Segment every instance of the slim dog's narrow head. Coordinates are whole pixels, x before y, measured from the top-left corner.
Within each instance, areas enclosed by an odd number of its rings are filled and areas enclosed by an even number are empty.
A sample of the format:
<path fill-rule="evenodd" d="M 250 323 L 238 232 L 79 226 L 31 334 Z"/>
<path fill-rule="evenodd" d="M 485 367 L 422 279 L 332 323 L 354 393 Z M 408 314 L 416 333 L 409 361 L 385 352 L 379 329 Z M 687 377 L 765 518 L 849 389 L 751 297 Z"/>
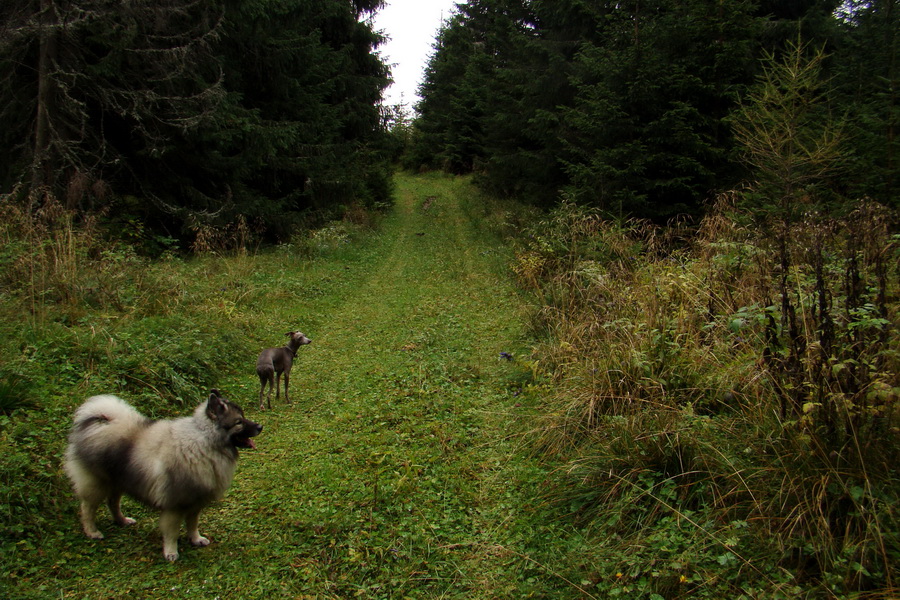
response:
<path fill-rule="evenodd" d="M 285 334 L 289 339 L 288 346 L 295 349 L 303 345 L 310 344 L 311 340 L 305 336 L 302 332 L 298 331 L 293 331 Z"/>
<path fill-rule="evenodd" d="M 243 411 L 240 407 L 224 398 L 217 389 L 212 389 L 207 402 L 206 413 L 209 418 L 216 423 L 219 428 L 225 431 L 231 444 L 236 448 L 256 448 L 253 438 L 261 433 L 263 426 L 245 418 Z"/>

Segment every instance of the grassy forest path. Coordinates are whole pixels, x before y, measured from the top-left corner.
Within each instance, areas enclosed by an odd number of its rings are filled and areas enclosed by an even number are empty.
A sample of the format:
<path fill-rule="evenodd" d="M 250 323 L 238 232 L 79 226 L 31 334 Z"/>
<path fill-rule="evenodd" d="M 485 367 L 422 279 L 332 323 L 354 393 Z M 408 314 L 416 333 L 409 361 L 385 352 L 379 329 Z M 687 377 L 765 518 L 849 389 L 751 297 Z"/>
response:
<path fill-rule="evenodd" d="M 55 500 L 30 537 L 21 537 L 1 563 L 13 566 L 0 580 L 0 597 L 13 599 L 76 598 L 295 599 L 586 598 L 577 580 L 585 569 L 580 535 L 543 500 L 550 470 L 526 449 L 522 432 L 532 425 L 534 393 L 518 391 L 531 381 L 523 304 L 509 275 L 509 250 L 481 223 L 478 193 L 467 179 L 430 175 L 398 175 L 395 204 L 376 229 L 351 239 L 339 224 L 273 250 L 185 261 L 172 276 L 174 305 L 161 310 L 177 314 L 182 299 L 185 314 L 135 320 L 136 331 L 150 328 L 149 344 L 175 343 L 185 353 L 204 344 L 190 336 L 205 331 L 234 358 L 214 384 L 265 427 L 254 450 L 242 452 L 233 485 L 223 500 L 201 513 L 200 530 L 214 542 L 207 548 L 192 548 L 182 536 L 179 561 L 170 564 L 161 558 L 158 514 L 126 497 L 123 508 L 138 524 L 125 528 L 113 526 L 105 509 L 99 517 L 105 540 L 87 540 L 78 527 L 76 503 L 59 467 Z M 291 406 L 273 398 L 272 410 L 259 411 L 255 361 L 260 349 L 284 343 L 284 332 L 299 328 L 314 341 L 299 350 L 291 378 Z M 60 399 L 48 438 L 60 463 L 65 442 L 61 432 L 85 389 L 74 385 L 72 393 Z M 108 380 L 86 381 L 91 387 L 109 389 Z M 187 405 L 162 415 L 185 414 Z M 505 361 L 501 352 L 522 358 Z M 135 405 L 151 414 L 155 406 Z"/>
<path fill-rule="evenodd" d="M 560 548 L 550 540 L 550 529 L 532 509 L 540 496 L 541 467 L 522 456 L 518 436 L 510 435 L 519 407 L 511 386 L 521 366 L 501 359 L 500 352 L 515 352 L 522 340 L 522 315 L 511 283 L 504 273 L 505 253 L 476 229 L 463 210 L 469 186 L 459 179 L 400 177 L 395 209 L 361 259 L 344 263 L 344 300 L 329 306 L 309 332 L 314 344 L 301 349 L 291 384 L 295 405 L 259 416 L 267 425 L 257 453 L 241 467 L 241 486 L 246 489 L 248 521 L 259 523 L 261 513 L 272 524 L 253 533 L 269 539 L 255 548 L 268 555 L 260 563 L 262 590 L 271 594 L 277 579 L 285 596 L 392 598 L 508 598 L 546 595 L 566 583 L 543 570 L 539 554 Z M 308 303 L 301 297 L 286 310 L 283 323 L 302 321 Z"/>
<path fill-rule="evenodd" d="M 569 574 L 580 570 L 577 535 L 542 501 L 548 470 L 524 449 L 521 433 L 530 413 L 528 395 L 516 393 L 531 373 L 526 360 L 504 360 L 500 354 L 527 355 L 522 305 L 508 273 L 509 251 L 468 213 L 479 198 L 468 180 L 437 175 L 399 176 L 395 205 L 376 231 L 355 242 L 333 244 L 330 250 L 309 260 L 292 255 L 290 247 L 267 256 L 228 259 L 214 287 L 249 299 L 219 306 L 232 320 L 253 329 L 268 347 L 282 342 L 284 332 L 299 328 L 314 341 L 300 349 L 291 377 L 291 407 L 273 398 L 273 410 L 257 411 L 258 388 L 253 367 L 260 345 L 240 350 L 246 357 L 219 386 L 265 427 L 254 451 L 242 452 L 234 484 L 224 500 L 201 514 L 200 530 L 214 541 L 209 549 L 193 549 L 182 539 L 180 560 L 170 565 L 160 557 L 156 514 L 128 500 L 124 509 L 139 521 L 127 530 L 106 525 L 107 539 L 92 543 L 78 532 L 72 503 L 65 503 L 60 543 L 50 545 L 29 576 L 33 589 L 21 597 L 92 598 L 368 598 L 585 598 Z"/>

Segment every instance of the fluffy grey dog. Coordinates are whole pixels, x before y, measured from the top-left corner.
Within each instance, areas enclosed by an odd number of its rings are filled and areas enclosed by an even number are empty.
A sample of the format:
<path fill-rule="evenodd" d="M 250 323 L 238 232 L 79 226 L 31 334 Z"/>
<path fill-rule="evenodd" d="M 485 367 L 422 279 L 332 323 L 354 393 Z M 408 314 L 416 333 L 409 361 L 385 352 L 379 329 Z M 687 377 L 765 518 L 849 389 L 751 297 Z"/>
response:
<path fill-rule="evenodd" d="M 123 515 L 120 506 L 121 495 L 126 494 L 161 511 L 160 523 L 164 557 L 171 562 L 178 558 L 177 544 L 181 521 L 185 522 L 189 539 L 194 546 L 206 546 L 210 542 L 198 532 L 199 513 L 211 502 L 221 499 L 232 481 L 240 448 L 254 448 L 253 437 L 261 432 L 262 426 L 245 418 L 240 407 L 223 398 L 217 390 L 212 390 L 209 398 L 197 407 L 192 416 L 169 420 L 150 420 L 118 397 L 106 395 L 92 397 L 76 410 L 65 459 L 65 469 L 81 502 L 81 521 L 85 534 L 92 539 L 104 538 L 96 524 L 96 514 L 100 504 L 106 501 L 116 523 L 128 526 L 136 521 Z"/>

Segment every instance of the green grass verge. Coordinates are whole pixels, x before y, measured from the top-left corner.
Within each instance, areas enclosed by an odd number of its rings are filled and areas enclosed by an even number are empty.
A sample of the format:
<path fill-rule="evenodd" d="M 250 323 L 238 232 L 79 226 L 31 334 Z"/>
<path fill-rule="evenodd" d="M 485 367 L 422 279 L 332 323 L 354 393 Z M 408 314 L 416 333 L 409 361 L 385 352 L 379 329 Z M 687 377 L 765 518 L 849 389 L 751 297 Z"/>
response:
<path fill-rule="evenodd" d="M 145 266 L 142 285 L 131 282 L 133 299 L 121 311 L 68 309 L 64 319 L 51 313 L 30 317 L 15 330 L 12 301 L 5 303 L 8 363 L 23 373 L 34 358 L 46 357 L 58 368 L 39 388 L 39 408 L 14 412 L 0 419 L 0 442 L 16 448 L 0 472 L 0 501 L 10 523 L 4 531 L 0 596 L 7 598 L 101 598 L 116 597 L 217 598 L 470 598 L 581 597 L 576 565 L 560 567 L 582 539 L 540 499 L 548 475 L 544 466 L 521 451 L 520 421 L 531 419 L 530 394 L 519 391 L 531 374 L 521 362 L 502 360 L 499 354 L 526 355 L 521 303 L 505 273 L 507 249 L 465 217 L 475 194 L 466 180 L 436 176 L 398 177 L 397 205 L 377 230 L 352 243 L 335 243 L 311 259 L 299 259 L 288 247 L 268 253 Z M 78 528 L 75 503 L 59 465 L 70 413 L 88 394 L 109 390 L 138 403 L 154 416 L 184 414 L 203 385 L 215 385 L 266 427 L 255 451 L 243 452 L 234 485 L 224 500 L 201 515 L 201 531 L 215 542 L 210 548 L 194 549 L 182 539 L 181 559 L 172 565 L 163 561 L 154 513 L 126 500 L 126 512 L 140 520 L 133 528 L 115 528 L 104 513 L 105 541 L 88 541 Z M 299 328 L 314 340 L 300 351 L 292 376 L 293 405 L 259 413 L 254 359 L 260 348 L 280 344 L 286 331 Z"/>
<path fill-rule="evenodd" d="M 587 209 L 565 204 L 542 218 L 512 203 L 484 199 L 464 177 L 397 175 L 396 206 L 374 227 L 371 213 L 296 235 L 289 243 L 254 254 L 224 242 L 187 261 L 172 256 L 149 262 L 127 247 L 109 246 L 96 227 L 28 221 L 0 206 L 0 316 L 0 598 L 639 598 L 653 600 L 687 598 L 894 598 L 897 565 L 896 358 L 896 235 L 861 225 L 877 259 L 865 274 L 887 272 L 884 299 L 889 320 L 851 302 L 844 340 L 877 340 L 831 368 L 806 370 L 835 389 L 806 404 L 799 415 L 778 415 L 777 363 L 765 367 L 765 351 L 778 332 L 759 296 L 771 252 L 724 215 L 713 213 L 689 252 L 641 249 L 657 234 L 609 224 Z M 210 548 L 183 547 L 177 564 L 163 561 L 155 513 L 129 501 L 125 510 L 140 521 L 133 528 L 115 528 L 104 515 L 105 541 L 84 538 L 61 462 L 72 411 L 90 394 L 115 392 L 154 417 L 182 416 L 216 386 L 265 426 L 256 451 L 243 452 L 234 485 L 224 500 L 201 515 L 201 530 L 214 541 Z M 260 348 L 282 344 L 285 332 L 299 328 L 314 340 L 300 352 L 292 377 L 292 403 L 260 413 L 254 364 Z M 873 376 L 862 388 L 867 404 L 842 403 L 852 418 L 829 420 L 850 366 L 860 364 Z M 852 439 L 867 442 L 829 450 L 841 423 L 858 426 Z M 797 271 L 797 297 L 808 307 L 816 279 Z M 845 268 L 830 267 L 830 283 L 838 291 Z M 808 351 L 797 359 L 816 367 L 818 353 Z M 840 265 L 840 244 L 825 253 Z"/>

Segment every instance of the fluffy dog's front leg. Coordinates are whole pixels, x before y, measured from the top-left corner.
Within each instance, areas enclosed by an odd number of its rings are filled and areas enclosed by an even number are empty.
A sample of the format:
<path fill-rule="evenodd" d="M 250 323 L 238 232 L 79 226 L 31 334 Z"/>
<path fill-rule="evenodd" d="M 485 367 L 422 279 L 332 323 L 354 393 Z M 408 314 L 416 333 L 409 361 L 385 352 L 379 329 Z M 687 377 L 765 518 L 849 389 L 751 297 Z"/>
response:
<path fill-rule="evenodd" d="M 175 562 L 178 558 L 178 551 L 177 544 L 181 521 L 183 517 L 183 513 L 172 511 L 163 511 L 160 517 L 160 529 L 163 539 L 163 554 L 166 560 Z"/>
<path fill-rule="evenodd" d="M 210 540 L 200 535 L 198 528 L 200 510 L 196 510 L 188 513 L 186 516 L 185 521 L 188 536 L 192 545 L 200 547 L 206 546 L 210 544 Z"/>

